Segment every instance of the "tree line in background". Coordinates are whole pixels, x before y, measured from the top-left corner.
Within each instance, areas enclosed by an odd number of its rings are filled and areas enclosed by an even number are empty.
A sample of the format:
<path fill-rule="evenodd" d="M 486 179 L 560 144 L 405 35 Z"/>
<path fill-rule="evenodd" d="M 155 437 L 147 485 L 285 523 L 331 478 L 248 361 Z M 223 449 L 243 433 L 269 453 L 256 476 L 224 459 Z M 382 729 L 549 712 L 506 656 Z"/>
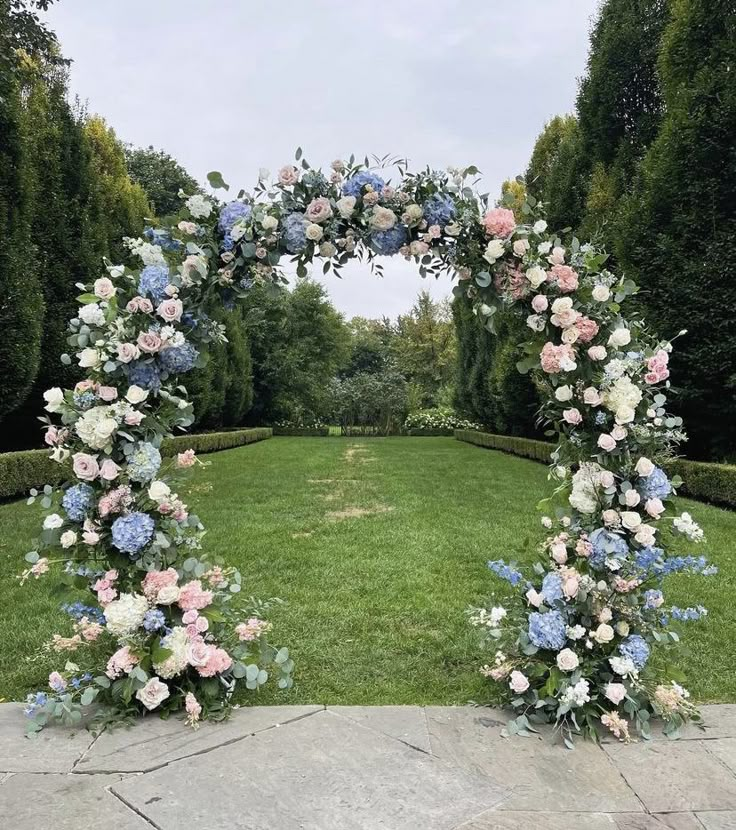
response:
<path fill-rule="evenodd" d="M 524 180 L 504 182 L 501 201 L 521 218 L 525 191 L 546 204 L 551 227 L 569 229 L 564 235 L 603 240 L 618 270 L 628 272 L 641 287 L 638 303 L 648 320 L 667 337 L 687 328 L 672 359 L 672 374 L 691 436 L 689 457 L 732 459 L 736 442 L 736 255 L 731 241 L 736 235 L 736 67 L 736 15 L 732 0 L 606 0 L 592 29 L 587 71 L 580 84 L 575 114 L 555 117 L 544 128 L 535 145 Z M 190 193 L 200 189 L 195 179 L 164 151 L 123 146 L 103 120 L 68 102 L 67 64 L 54 37 L 36 17 L 51 1 L 0 0 L 0 364 L 11 369 L 0 376 L 1 450 L 37 444 L 42 390 L 75 382 L 75 368 L 60 366 L 59 356 L 65 349 L 66 322 L 75 310 L 76 285 L 98 275 L 102 257 L 120 258 L 122 236 L 140 236 L 147 221 L 177 210 L 180 188 Z M 421 292 L 412 311 L 395 320 L 342 319 L 319 284 L 301 279 L 289 292 L 256 287 L 242 309 L 221 312 L 229 342 L 214 347 L 207 365 L 189 377 L 200 429 L 252 424 L 325 422 L 395 432 L 407 414 L 430 407 L 450 407 L 493 432 L 534 437 L 538 397 L 530 379 L 516 371 L 519 322 L 499 313 L 496 336 L 480 327 L 466 298 L 439 303 Z"/>

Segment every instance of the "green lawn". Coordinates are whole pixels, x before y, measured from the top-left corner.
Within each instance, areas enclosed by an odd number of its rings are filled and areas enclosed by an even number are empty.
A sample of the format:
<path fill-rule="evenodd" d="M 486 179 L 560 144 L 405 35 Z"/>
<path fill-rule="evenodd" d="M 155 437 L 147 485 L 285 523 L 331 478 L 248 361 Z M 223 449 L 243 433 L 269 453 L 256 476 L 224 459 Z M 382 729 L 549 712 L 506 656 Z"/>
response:
<path fill-rule="evenodd" d="M 204 543 L 243 569 L 247 594 L 282 597 L 287 604 L 273 612 L 273 641 L 289 645 L 297 662 L 296 687 L 288 693 L 260 692 L 258 703 L 447 704 L 487 699 L 477 667 L 484 658 L 465 619 L 465 608 L 486 598 L 499 585 L 483 566 L 489 557 L 531 558 L 542 533 L 534 504 L 547 493 L 546 470 L 542 465 L 443 438 L 328 439 L 284 437 L 209 456 L 212 465 L 200 473 L 187 498 L 209 529 Z M 684 627 L 683 660 L 693 694 L 701 701 L 736 701 L 736 650 L 733 646 L 736 534 L 736 514 L 683 499 L 683 508 L 694 512 L 709 538 L 704 549 L 721 568 L 717 578 L 679 578 L 671 585 L 673 600 L 682 606 L 703 603 L 711 610 L 705 622 Z M 47 580 L 20 587 L 15 578 L 38 524 L 38 509 L 16 503 L 0 505 L 0 593 L 5 611 L 0 650 L 0 697 L 15 698 L 45 680 L 53 658 L 38 655 L 38 647 L 50 638 L 60 617 Z"/>

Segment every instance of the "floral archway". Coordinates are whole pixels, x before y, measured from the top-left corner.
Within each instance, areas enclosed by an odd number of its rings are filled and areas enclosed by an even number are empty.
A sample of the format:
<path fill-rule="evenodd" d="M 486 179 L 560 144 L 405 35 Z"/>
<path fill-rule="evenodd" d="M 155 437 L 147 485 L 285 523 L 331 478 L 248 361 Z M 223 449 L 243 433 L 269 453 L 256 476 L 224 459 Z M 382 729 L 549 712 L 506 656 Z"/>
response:
<path fill-rule="evenodd" d="M 71 653 L 65 670 L 50 675 L 50 690 L 29 697 L 28 712 L 34 729 L 54 718 L 73 723 L 81 719 L 80 706 L 104 702 L 103 716 L 124 717 L 145 710 L 186 712 L 189 723 L 226 714 L 233 689 L 239 684 L 255 690 L 273 674 L 282 689 L 291 685 L 292 657 L 267 643 L 266 607 L 239 601 L 241 574 L 201 549 L 202 525 L 176 493 L 178 479 L 197 463 L 192 451 L 162 459 L 162 438 L 193 423 L 192 407 L 180 378 L 205 359 L 207 344 L 225 337 L 211 310 L 234 305 L 256 283 L 282 284 L 282 258 L 291 257 L 301 275 L 315 259 L 337 272 L 351 259 L 399 255 L 416 262 L 422 274 L 457 276 L 455 292 L 471 298 L 480 323 L 493 330 L 494 315 L 503 307 L 524 317 L 530 336 L 521 346 L 519 370 L 534 372 L 543 396 L 542 416 L 559 441 L 552 468 L 555 490 L 547 501 L 540 561 L 529 579 L 501 558 L 489 562 L 490 569 L 517 589 L 514 609 L 497 606 L 472 614 L 497 650 L 493 663 L 482 668 L 517 712 L 511 731 L 527 731 L 538 721 L 556 721 L 566 736 L 578 730 L 593 735 L 601 726 L 624 738 L 632 727 L 646 733 L 651 715 L 663 716 L 671 732 L 696 711 L 657 654 L 677 639 L 670 620 L 698 618 L 705 610 L 668 606 L 660 586 L 667 573 L 712 573 L 704 557 L 667 555 L 672 535 L 699 542 L 703 533 L 688 514 L 674 515 L 669 505 L 678 482 L 669 480 L 662 467 L 682 437 L 681 421 L 665 412 L 671 342 L 658 339 L 635 314 L 624 319 L 621 308 L 637 287 L 606 269 L 606 254 L 573 238 L 568 244 L 549 230 L 534 199 L 527 196 L 521 224 L 507 207 L 491 207 L 476 190 L 477 169 L 409 172 L 404 161 L 381 160 L 398 168 L 398 184 L 388 184 L 380 164 L 337 161 L 328 175 L 311 168 L 297 150 L 296 164 L 281 168 L 274 183 L 262 175 L 253 193 L 222 202 L 200 194 L 185 196 L 180 213 L 142 238 L 126 240 L 132 264 L 113 264 L 79 296 L 80 310 L 70 324 L 70 348 L 87 377 L 72 389 L 46 391 L 47 441 L 54 459 L 69 468 L 70 482 L 41 496 L 48 513 L 24 578 L 37 577 L 59 564 L 64 583 L 91 591 L 90 605 L 72 605 L 74 632 L 54 638 L 56 650 Z M 229 189 L 218 172 L 208 176 L 213 189 Z"/>

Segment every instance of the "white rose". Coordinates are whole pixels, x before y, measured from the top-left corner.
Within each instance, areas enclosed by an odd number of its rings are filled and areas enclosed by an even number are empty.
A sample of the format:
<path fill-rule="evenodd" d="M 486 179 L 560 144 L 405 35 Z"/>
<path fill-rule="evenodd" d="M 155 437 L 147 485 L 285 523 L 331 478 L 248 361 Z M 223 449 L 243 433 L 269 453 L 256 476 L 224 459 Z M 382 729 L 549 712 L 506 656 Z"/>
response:
<path fill-rule="evenodd" d="M 312 241 L 318 241 L 322 238 L 323 234 L 323 229 L 319 224 L 314 223 L 307 225 L 306 232 L 306 238 Z"/>
<path fill-rule="evenodd" d="M 579 664 L 579 659 L 574 651 L 568 647 L 558 653 L 556 660 L 559 669 L 562 671 L 570 672 L 575 670 Z"/>
<path fill-rule="evenodd" d="M 60 541 L 62 548 L 68 548 L 73 546 L 77 541 L 77 535 L 73 530 L 68 530 L 61 534 Z"/>
<path fill-rule="evenodd" d="M 602 397 L 599 391 L 594 387 L 587 387 L 583 393 L 583 399 L 586 404 L 594 407 L 599 406 L 602 402 Z"/>
<path fill-rule="evenodd" d="M 555 391 L 555 397 L 558 401 L 563 402 L 571 400 L 573 396 L 573 389 L 568 385 L 564 385 L 559 387 Z"/>
<path fill-rule="evenodd" d="M 146 400 L 148 396 L 148 391 L 136 385 L 131 385 L 127 391 L 125 397 L 131 404 L 136 405 Z"/>
<path fill-rule="evenodd" d="M 102 326 L 105 322 L 105 314 L 97 303 L 89 303 L 79 309 L 77 316 L 86 324 L 92 326 Z"/>
<path fill-rule="evenodd" d="M 635 410 L 630 406 L 626 405 L 622 405 L 615 411 L 615 420 L 619 425 L 633 422 L 635 417 Z"/>
<path fill-rule="evenodd" d="M 526 271 L 525 276 L 535 290 L 547 280 L 547 273 L 539 266 L 534 266 Z"/>
<path fill-rule="evenodd" d="M 148 492 L 149 498 L 154 501 L 161 501 L 170 495 L 171 491 L 168 485 L 164 481 L 156 480 L 149 485 Z"/>
<path fill-rule="evenodd" d="M 596 285 L 593 289 L 592 293 L 593 299 L 599 302 L 603 302 L 607 301 L 610 297 L 610 291 L 608 287 L 604 285 Z"/>
<path fill-rule="evenodd" d="M 617 328 L 609 336 L 608 344 L 617 347 L 622 347 L 628 345 L 631 341 L 631 333 L 629 329 L 625 328 Z"/>
<path fill-rule="evenodd" d="M 44 519 L 43 526 L 44 529 L 56 529 L 60 528 L 63 524 L 63 518 L 58 514 L 54 513 L 49 515 Z"/>
<path fill-rule="evenodd" d="M 166 585 L 158 593 L 156 599 L 156 604 L 166 605 L 170 605 L 174 603 L 178 600 L 180 591 L 179 587 L 176 585 Z"/>
<path fill-rule="evenodd" d="M 640 495 L 634 488 L 627 490 L 624 494 L 624 501 L 627 507 L 634 507 L 638 505 L 641 499 Z"/>
<path fill-rule="evenodd" d="M 54 387 L 42 393 L 45 401 L 46 401 L 45 410 L 52 413 L 58 412 L 64 403 L 64 398 L 63 391 L 58 387 Z"/>
<path fill-rule="evenodd" d="M 269 215 L 265 215 L 262 220 L 261 224 L 263 228 L 266 232 L 271 232 L 276 230 L 280 221 L 276 217 Z"/>
<path fill-rule="evenodd" d="M 552 312 L 557 315 L 563 314 L 565 312 L 569 312 L 573 307 L 573 301 L 569 296 L 555 299 L 552 305 Z"/>
<path fill-rule="evenodd" d="M 608 683 L 605 688 L 605 697 L 615 705 L 617 705 L 626 697 L 626 687 L 620 683 Z"/>
<path fill-rule="evenodd" d="M 79 366 L 83 368 L 97 368 L 101 361 L 101 356 L 99 350 L 89 347 L 83 349 L 77 356 L 79 359 Z"/>
<path fill-rule="evenodd" d="M 136 692 L 136 697 L 149 711 L 158 707 L 170 694 L 168 686 L 157 677 L 148 680 L 145 686 L 140 689 Z"/>
<path fill-rule="evenodd" d="M 483 258 L 491 264 L 494 264 L 497 259 L 503 256 L 504 252 L 504 245 L 502 241 L 498 239 L 492 239 L 487 245 L 485 253 L 483 254 Z"/>
<path fill-rule="evenodd" d="M 523 257 L 529 249 L 530 245 L 529 241 L 526 239 L 518 239 L 513 242 L 513 246 L 512 246 L 514 254 L 519 257 Z"/>
<path fill-rule="evenodd" d="M 394 227 L 397 221 L 396 215 L 392 210 L 377 205 L 373 210 L 370 218 L 369 223 L 374 230 L 385 231 Z"/>
<path fill-rule="evenodd" d="M 546 325 L 546 316 L 542 315 L 529 315 L 526 319 L 526 325 L 531 329 L 536 332 L 540 332 L 544 330 Z"/>
<path fill-rule="evenodd" d="M 647 477 L 654 471 L 655 467 L 652 461 L 645 457 L 640 457 L 635 466 L 635 470 L 640 477 Z"/>
<path fill-rule="evenodd" d="M 541 219 L 536 221 L 533 226 L 533 231 L 537 234 L 541 234 L 546 230 L 548 226 L 546 221 Z"/>
<path fill-rule="evenodd" d="M 336 201 L 336 206 L 341 217 L 345 219 L 351 218 L 355 209 L 357 198 L 353 196 L 345 196 Z"/>
<path fill-rule="evenodd" d="M 621 521 L 623 526 L 628 530 L 635 530 L 639 528 L 642 520 L 640 514 L 635 511 L 623 511 L 621 514 Z"/>
<path fill-rule="evenodd" d="M 608 623 L 601 623 L 594 632 L 591 633 L 592 638 L 600 643 L 608 643 L 614 638 L 614 630 Z"/>
<path fill-rule="evenodd" d="M 654 545 L 656 533 L 656 528 L 646 524 L 642 524 L 636 531 L 635 538 L 638 543 L 644 547 Z"/>
<path fill-rule="evenodd" d="M 323 242 L 320 246 L 319 250 L 320 256 L 327 258 L 334 256 L 338 249 L 332 243 L 328 242 Z"/>

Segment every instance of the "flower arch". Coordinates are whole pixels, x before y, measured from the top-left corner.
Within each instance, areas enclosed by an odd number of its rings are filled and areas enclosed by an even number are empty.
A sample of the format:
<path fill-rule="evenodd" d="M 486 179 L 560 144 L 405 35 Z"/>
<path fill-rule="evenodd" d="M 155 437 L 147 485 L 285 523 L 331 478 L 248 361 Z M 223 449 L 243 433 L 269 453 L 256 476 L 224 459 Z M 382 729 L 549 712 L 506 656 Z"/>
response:
<path fill-rule="evenodd" d="M 520 371 L 533 371 L 543 395 L 542 416 L 558 439 L 551 475 L 558 482 L 542 523 L 550 532 L 531 580 L 502 560 L 489 561 L 489 568 L 517 589 L 513 611 L 498 605 L 471 615 L 498 648 L 494 663 L 481 670 L 498 684 L 501 699 L 518 710 L 511 731 L 525 731 L 536 721 L 555 721 L 566 735 L 579 729 L 593 735 L 602 726 L 625 738 L 631 724 L 646 734 L 651 714 L 663 716 L 671 732 L 696 711 L 652 652 L 676 641 L 670 620 L 700 617 L 704 610 L 667 607 L 660 586 L 665 574 L 713 571 L 703 557 L 667 555 L 667 542 L 676 534 L 697 543 L 703 534 L 688 514 L 673 515 L 668 505 L 677 485 L 661 468 L 683 436 L 680 420 L 665 413 L 670 342 L 657 339 L 637 316 L 622 317 L 622 307 L 637 286 L 607 270 L 605 253 L 573 238 L 568 244 L 549 230 L 536 201 L 528 195 L 519 223 L 509 207 L 492 207 L 477 191 L 477 169 L 409 172 L 403 160 L 336 161 L 327 177 L 296 153 L 296 164 L 283 167 L 273 183 L 263 173 L 253 192 L 224 203 L 199 193 L 186 197 L 180 213 L 138 239 L 127 239 L 130 265 L 106 264 L 106 273 L 81 290 L 79 314 L 70 322 L 69 344 L 87 377 L 70 390 L 49 389 L 45 408 L 61 422 L 46 419 L 51 456 L 70 470 L 70 481 L 57 491 L 47 487 L 42 497 L 48 516 L 23 578 L 37 577 L 60 561 L 62 582 L 91 591 L 94 602 L 70 606 L 75 633 L 54 639 L 57 651 L 75 650 L 73 666 L 50 676 L 51 691 L 29 696 L 32 729 L 51 718 L 79 721 L 79 707 L 98 699 L 117 717 L 146 710 L 185 710 L 189 723 L 226 714 L 234 687 L 259 688 L 273 673 L 283 689 L 291 684 L 292 658 L 267 643 L 266 606 L 253 600 L 239 606 L 240 573 L 201 551 L 202 524 L 176 494 L 177 480 L 197 463 L 192 451 L 162 459 L 162 438 L 193 423 L 193 412 L 179 377 L 204 361 L 207 344 L 225 337 L 211 309 L 235 304 L 256 283 L 283 284 L 282 258 L 290 255 L 301 276 L 317 257 L 336 272 L 351 259 L 401 255 L 416 262 L 423 275 L 457 275 L 455 293 L 470 297 L 480 322 L 491 330 L 498 309 L 510 309 L 525 318 L 530 337 L 521 346 Z M 398 167 L 399 183 L 392 187 L 383 176 L 386 165 Z M 219 173 L 208 177 L 214 189 L 229 189 Z"/>

